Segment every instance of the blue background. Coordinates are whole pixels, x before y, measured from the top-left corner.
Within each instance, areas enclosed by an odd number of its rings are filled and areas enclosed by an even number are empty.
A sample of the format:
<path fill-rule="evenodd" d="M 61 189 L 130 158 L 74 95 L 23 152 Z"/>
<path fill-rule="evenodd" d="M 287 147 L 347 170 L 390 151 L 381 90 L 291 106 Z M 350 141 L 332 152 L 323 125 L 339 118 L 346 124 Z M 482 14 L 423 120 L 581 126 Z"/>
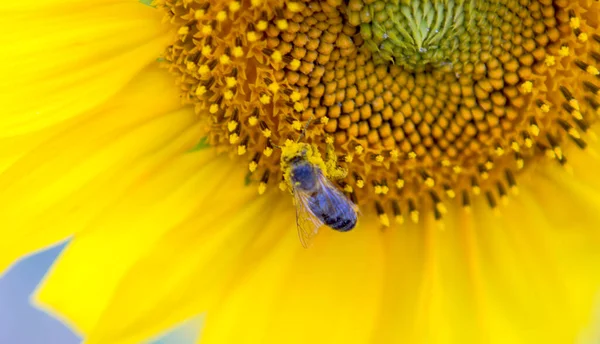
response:
<path fill-rule="evenodd" d="M 14 266 L 0 278 L 0 344 L 79 344 L 82 340 L 60 322 L 47 314 L 29 305 L 29 297 L 64 246 L 63 244 L 22 260 Z M 163 337 L 152 343 L 158 344 L 191 344 L 195 342 L 200 324 L 200 319 L 195 319 L 185 324 Z"/>

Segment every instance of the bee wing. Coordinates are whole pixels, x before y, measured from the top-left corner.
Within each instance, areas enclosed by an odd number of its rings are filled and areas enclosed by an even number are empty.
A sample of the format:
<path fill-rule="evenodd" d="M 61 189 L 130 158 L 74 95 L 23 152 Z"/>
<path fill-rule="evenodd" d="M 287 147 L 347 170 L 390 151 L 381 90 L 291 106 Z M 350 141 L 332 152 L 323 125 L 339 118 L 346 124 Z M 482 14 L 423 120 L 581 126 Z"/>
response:
<path fill-rule="evenodd" d="M 332 212 L 336 209 L 343 208 L 349 205 L 354 211 L 358 213 L 358 207 L 343 193 L 339 190 L 337 186 L 326 177 L 322 174 L 320 174 L 318 179 L 322 190 L 326 197 L 327 204 L 329 208 Z"/>
<path fill-rule="evenodd" d="M 308 248 L 316 235 L 320 227 L 323 226 L 323 222 L 311 211 L 308 205 L 309 197 L 306 193 L 295 188 L 293 194 L 294 194 L 296 210 L 296 216 L 298 235 L 301 243 L 304 248 Z"/>

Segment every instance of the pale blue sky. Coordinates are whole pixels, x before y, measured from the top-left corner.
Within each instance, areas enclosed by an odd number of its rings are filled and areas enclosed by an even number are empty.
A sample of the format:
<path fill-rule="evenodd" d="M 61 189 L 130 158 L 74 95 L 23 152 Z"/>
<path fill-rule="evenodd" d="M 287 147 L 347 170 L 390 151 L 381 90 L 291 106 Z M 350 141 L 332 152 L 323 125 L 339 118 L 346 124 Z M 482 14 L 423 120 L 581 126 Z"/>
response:
<path fill-rule="evenodd" d="M 7 344 L 77 344 L 81 342 L 79 338 L 60 322 L 43 312 L 29 305 L 28 299 L 45 273 L 65 245 L 61 245 L 27 258 L 18 263 L 4 275 L 0 279 L 0 343 Z M 192 344 L 200 321 L 192 321 L 153 343 L 155 344 Z"/>

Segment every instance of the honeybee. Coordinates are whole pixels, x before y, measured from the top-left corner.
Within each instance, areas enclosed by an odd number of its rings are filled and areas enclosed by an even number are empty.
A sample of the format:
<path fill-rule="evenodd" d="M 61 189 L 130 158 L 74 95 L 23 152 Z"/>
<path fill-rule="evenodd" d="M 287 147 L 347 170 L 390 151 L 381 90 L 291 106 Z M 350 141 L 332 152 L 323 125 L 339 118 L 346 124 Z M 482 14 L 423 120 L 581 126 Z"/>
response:
<path fill-rule="evenodd" d="M 281 165 L 284 172 L 284 178 L 294 197 L 296 209 L 296 217 L 298 233 L 301 243 L 305 248 L 310 246 L 311 242 L 322 226 L 326 225 L 335 230 L 343 232 L 349 231 L 356 226 L 358 210 L 357 206 L 352 202 L 332 183 L 328 177 L 335 178 L 342 178 L 346 175 L 346 171 L 337 166 L 333 145 L 328 145 L 327 152 L 327 161 L 323 160 L 318 150 L 315 146 L 304 143 L 287 142 L 282 148 Z"/>

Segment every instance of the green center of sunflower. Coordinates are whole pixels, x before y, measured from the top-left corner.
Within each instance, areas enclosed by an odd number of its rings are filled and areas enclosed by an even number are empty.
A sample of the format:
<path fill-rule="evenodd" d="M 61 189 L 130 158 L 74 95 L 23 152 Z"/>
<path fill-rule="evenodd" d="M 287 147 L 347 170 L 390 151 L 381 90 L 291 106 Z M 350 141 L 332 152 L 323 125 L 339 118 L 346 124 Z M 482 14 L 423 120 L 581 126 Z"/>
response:
<path fill-rule="evenodd" d="M 462 205 L 468 208 L 474 195 L 483 194 L 492 208 L 512 189 L 516 191 L 515 176 L 519 170 L 548 156 L 565 166 L 567 159 L 560 144 L 567 138 L 583 149 L 586 145 L 584 138 L 600 107 L 598 71 L 600 37 L 595 13 L 600 13 L 599 3 L 540 0 L 454 1 L 450 0 L 394 1 L 350 0 L 306 1 L 244 0 L 240 1 L 166 0 L 158 4 L 178 30 L 177 38 L 164 54 L 167 66 L 177 75 L 184 99 L 194 106 L 200 120 L 206 120 L 209 144 L 248 161 L 249 180 L 257 182 L 260 194 L 283 181 L 279 148 L 288 140 L 302 140 L 325 152 L 326 142 L 333 142 L 340 165 L 349 171 L 345 179 L 336 181 L 350 199 L 362 206 L 371 204 L 384 225 L 389 225 L 389 213 L 400 223 L 405 213 L 417 222 L 422 211 L 432 211 L 438 219 L 445 212 L 444 201 L 457 197 Z"/>
<path fill-rule="evenodd" d="M 348 20 L 352 25 L 359 26 L 366 45 L 375 55 L 385 60 L 398 64 L 411 71 L 421 71 L 427 68 L 439 68 L 445 65 L 463 64 L 460 52 L 466 52 L 477 55 L 481 49 L 482 43 L 488 42 L 494 25 L 491 21 L 499 17 L 494 13 L 503 6 L 489 1 L 470 2 L 461 0 L 451 1 L 430 0 L 426 1 L 369 1 L 355 0 L 348 3 L 347 14 Z"/>

